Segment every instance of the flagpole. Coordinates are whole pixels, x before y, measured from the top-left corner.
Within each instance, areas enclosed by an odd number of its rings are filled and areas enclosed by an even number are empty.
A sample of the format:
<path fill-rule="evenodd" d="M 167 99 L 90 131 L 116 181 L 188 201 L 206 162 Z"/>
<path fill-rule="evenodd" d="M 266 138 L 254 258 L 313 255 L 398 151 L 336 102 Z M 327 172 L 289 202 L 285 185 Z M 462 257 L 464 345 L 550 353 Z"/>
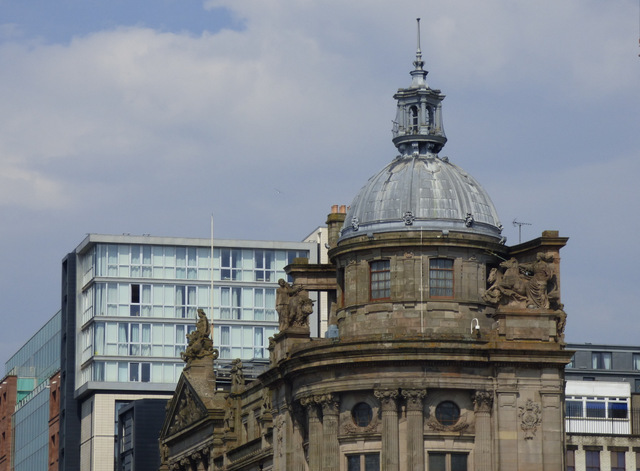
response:
<path fill-rule="evenodd" d="M 213 322 L 214 314 L 213 306 L 214 302 L 214 218 L 212 213 L 211 215 L 211 227 L 210 234 L 211 232 L 210 247 L 210 306 L 210 315 L 211 335 L 212 341 L 214 337 L 214 326 Z"/>

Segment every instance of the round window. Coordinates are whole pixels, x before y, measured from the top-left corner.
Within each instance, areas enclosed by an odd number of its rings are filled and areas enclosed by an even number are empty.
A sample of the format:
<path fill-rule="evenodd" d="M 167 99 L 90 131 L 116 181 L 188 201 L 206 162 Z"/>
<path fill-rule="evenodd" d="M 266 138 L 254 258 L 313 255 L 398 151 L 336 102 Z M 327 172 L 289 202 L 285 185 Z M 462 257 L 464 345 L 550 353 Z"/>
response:
<path fill-rule="evenodd" d="M 352 412 L 352 417 L 355 424 L 359 427 L 365 427 L 369 425 L 372 419 L 373 415 L 372 409 L 370 405 L 364 402 L 360 402 L 353 407 Z"/>
<path fill-rule="evenodd" d="M 436 419 L 443 425 L 453 425 L 457 423 L 460 417 L 460 410 L 458 406 L 453 402 L 449 401 L 445 401 L 436 406 Z"/>

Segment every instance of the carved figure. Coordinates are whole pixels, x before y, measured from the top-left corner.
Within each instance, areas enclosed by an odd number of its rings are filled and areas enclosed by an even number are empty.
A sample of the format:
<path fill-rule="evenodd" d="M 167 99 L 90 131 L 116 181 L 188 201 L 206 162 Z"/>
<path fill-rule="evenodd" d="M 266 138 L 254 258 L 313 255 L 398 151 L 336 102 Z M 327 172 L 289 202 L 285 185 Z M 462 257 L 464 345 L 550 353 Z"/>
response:
<path fill-rule="evenodd" d="M 186 367 L 189 367 L 192 361 L 196 359 L 204 358 L 208 356 L 212 356 L 214 360 L 218 357 L 218 351 L 213 348 L 213 343 L 210 337 L 210 324 L 202 308 L 197 310 L 199 318 L 196 324 L 196 330 L 186 335 L 188 341 L 188 345 L 185 351 L 181 353 L 181 358 L 187 363 Z"/>
<path fill-rule="evenodd" d="M 491 304 L 505 304 L 522 305 L 520 307 L 549 309 L 551 305 L 549 296 L 553 283 L 554 274 L 552 265 L 553 257 L 538 252 L 535 262 L 525 263 L 520 263 L 514 258 L 501 262 L 499 268 L 492 268 L 488 277 L 488 281 L 491 285 L 482 296 L 484 301 Z"/>
<path fill-rule="evenodd" d="M 308 327 L 308 317 L 313 311 L 313 301 L 309 298 L 308 293 L 302 286 L 292 286 L 283 279 L 278 280 L 279 287 L 276 291 L 276 307 L 279 317 L 279 328 L 281 332 L 291 327 Z"/>
<path fill-rule="evenodd" d="M 245 385 L 245 380 L 243 370 L 243 365 L 241 359 L 239 358 L 232 361 L 231 373 L 231 377 L 232 387 L 231 385 L 232 392 L 236 392 Z"/>

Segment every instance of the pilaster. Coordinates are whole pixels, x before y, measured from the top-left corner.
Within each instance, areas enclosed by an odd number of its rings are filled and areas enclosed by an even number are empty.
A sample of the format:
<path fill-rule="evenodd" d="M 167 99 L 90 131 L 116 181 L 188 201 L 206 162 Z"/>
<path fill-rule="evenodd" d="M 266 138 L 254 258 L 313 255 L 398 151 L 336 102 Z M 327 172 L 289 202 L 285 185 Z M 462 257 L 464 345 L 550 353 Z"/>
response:
<path fill-rule="evenodd" d="M 420 389 L 415 390 L 402 390 L 402 395 L 406 402 L 407 428 L 407 471 L 424 471 L 425 467 L 424 458 L 424 428 L 423 401 L 426 395 L 426 390 Z"/>
<path fill-rule="evenodd" d="M 492 435 L 491 414 L 493 403 L 493 392 L 480 390 L 474 393 L 472 397 L 474 404 L 476 431 L 475 464 L 476 471 L 492 471 L 493 467 L 492 462 L 493 439 Z"/>
<path fill-rule="evenodd" d="M 308 442 L 309 470 L 320 470 L 322 466 L 323 440 L 323 426 L 320 417 L 320 410 L 315 397 L 309 397 L 301 399 L 301 405 L 306 409 L 308 428 Z"/>
<path fill-rule="evenodd" d="M 331 393 L 325 395 L 317 396 L 317 402 L 321 405 L 323 418 L 322 421 L 322 436 L 323 440 L 322 445 L 322 471 L 339 471 L 339 447 L 338 436 L 339 414 L 339 398 Z"/>
<path fill-rule="evenodd" d="M 381 402 L 382 418 L 382 458 L 381 468 L 387 471 L 399 471 L 399 435 L 398 412 L 398 390 L 392 389 L 380 389 L 374 391 L 374 395 Z"/>

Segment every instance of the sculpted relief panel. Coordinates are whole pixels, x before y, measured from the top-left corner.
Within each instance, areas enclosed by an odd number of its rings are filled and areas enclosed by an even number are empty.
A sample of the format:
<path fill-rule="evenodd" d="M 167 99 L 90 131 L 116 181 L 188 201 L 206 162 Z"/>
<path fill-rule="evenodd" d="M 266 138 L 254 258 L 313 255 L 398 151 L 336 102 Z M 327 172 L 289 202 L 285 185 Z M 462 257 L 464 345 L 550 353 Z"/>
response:
<path fill-rule="evenodd" d="M 519 308 L 557 310 L 563 307 L 558 304 L 557 281 L 557 276 L 554 269 L 553 254 L 537 253 L 535 261 L 523 263 L 514 258 L 501 262 L 498 268 L 494 268 L 490 271 L 488 281 L 491 285 L 482 296 L 484 301 L 490 304 L 505 305 Z"/>

